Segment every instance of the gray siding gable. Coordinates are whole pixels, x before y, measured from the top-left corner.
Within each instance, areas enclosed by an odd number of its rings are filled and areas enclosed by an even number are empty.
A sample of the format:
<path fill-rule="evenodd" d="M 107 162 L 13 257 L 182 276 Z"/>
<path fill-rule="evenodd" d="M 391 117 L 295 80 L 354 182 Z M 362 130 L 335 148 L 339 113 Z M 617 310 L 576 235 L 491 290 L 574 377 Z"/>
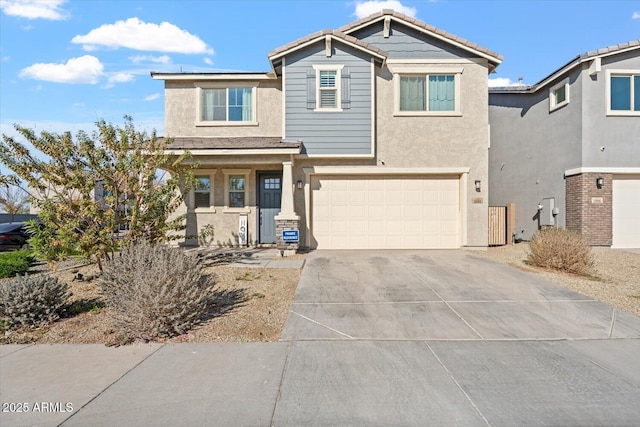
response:
<path fill-rule="evenodd" d="M 395 21 L 391 21 L 390 37 L 384 39 L 383 26 L 383 22 L 381 21 L 349 34 L 365 42 L 375 46 L 387 52 L 389 58 L 423 58 L 428 59 L 432 58 L 443 59 L 470 58 L 470 53 L 451 44 L 425 34 Z"/>
<path fill-rule="evenodd" d="M 311 155 L 372 155 L 372 85 L 371 76 L 372 58 L 365 53 L 334 40 L 332 44 L 332 57 L 326 57 L 324 40 L 289 54 L 285 58 L 285 140 L 302 140 L 305 153 Z M 307 72 L 313 69 L 313 65 L 329 65 L 327 64 L 343 65 L 350 73 L 350 92 L 351 104 L 350 108 L 335 112 L 316 111 L 307 108 Z"/>

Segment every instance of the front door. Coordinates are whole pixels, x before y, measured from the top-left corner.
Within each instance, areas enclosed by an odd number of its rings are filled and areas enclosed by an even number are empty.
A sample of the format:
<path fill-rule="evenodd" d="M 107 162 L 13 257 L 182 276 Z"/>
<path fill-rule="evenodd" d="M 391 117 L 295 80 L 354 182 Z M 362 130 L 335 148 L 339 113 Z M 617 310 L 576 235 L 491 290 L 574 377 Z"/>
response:
<path fill-rule="evenodd" d="M 259 175 L 259 234 L 259 242 L 263 244 L 272 244 L 276 242 L 276 235 L 275 216 L 280 212 L 281 206 L 281 195 L 282 175 L 279 173 L 264 173 Z"/>

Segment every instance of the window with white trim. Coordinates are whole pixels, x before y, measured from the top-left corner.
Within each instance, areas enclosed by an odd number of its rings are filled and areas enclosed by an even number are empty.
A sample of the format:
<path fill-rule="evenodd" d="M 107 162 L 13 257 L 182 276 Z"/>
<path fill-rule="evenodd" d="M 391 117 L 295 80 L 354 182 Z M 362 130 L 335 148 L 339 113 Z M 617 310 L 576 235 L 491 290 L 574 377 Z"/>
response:
<path fill-rule="evenodd" d="M 206 83 L 198 87 L 198 123 L 202 125 L 243 125 L 256 124 L 256 89 L 255 85 L 235 84 L 231 87 L 226 87 L 218 83 Z"/>
<path fill-rule="evenodd" d="M 607 104 L 607 113 L 610 115 L 640 115 L 640 70 L 607 70 L 607 91 L 608 95 Z"/>
<path fill-rule="evenodd" d="M 558 84 L 549 89 L 549 93 L 550 107 L 550 112 L 560 108 L 568 104 L 570 100 L 570 90 L 569 79 L 567 78 Z"/>
<path fill-rule="evenodd" d="M 337 65 L 330 64 L 326 65 L 313 65 L 313 73 L 308 76 L 308 102 L 316 111 L 341 111 L 344 106 L 342 84 L 346 78 L 343 72 L 344 65 Z M 311 91 L 315 93 L 309 93 Z"/>
<path fill-rule="evenodd" d="M 462 72 L 462 68 L 433 71 L 417 66 L 406 67 L 402 66 L 395 66 L 394 77 L 394 115 L 399 116 L 439 115 L 452 116 L 461 115 L 460 96 L 460 79 Z"/>
<path fill-rule="evenodd" d="M 248 196 L 247 192 L 249 175 L 251 171 L 248 169 L 224 169 L 223 172 L 225 176 L 225 199 L 228 212 L 244 212 L 248 206 Z"/>

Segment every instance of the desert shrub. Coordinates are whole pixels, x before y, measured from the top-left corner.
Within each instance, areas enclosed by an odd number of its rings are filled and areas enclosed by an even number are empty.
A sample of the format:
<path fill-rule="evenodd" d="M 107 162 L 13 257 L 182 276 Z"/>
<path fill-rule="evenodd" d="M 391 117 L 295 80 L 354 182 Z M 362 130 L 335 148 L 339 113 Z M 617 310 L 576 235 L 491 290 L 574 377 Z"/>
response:
<path fill-rule="evenodd" d="M 0 278 L 12 277 L 18 275 L 25 274 L 34 261 L 34 257 L 31 251 L 27 250 L 19 250 L 19 251 L 0 253 Z"/>
<path fill-rule="evenodd" d="M 545 268 L 553 269 L 575 274 L 586 275 L 590 274 L 593 266 L 593 259 L 590 246 L 582 236 L 574 232 L 563 229 L 550 228 L 538 231 L 532 238 L 530 242 L 530 252 L 527 259 L 529 264 Z"/>
<path fill-rule="evenodd" d="M 47 275 L 35 275 L 33 276 L 21 276 L 0 283 L 0 317 L 5 325 L 8 325 L 8 329 L 14 329 L 21 326 L 37 327 L 46 325 L 60 318 L 70 296 L 67 285 L 59 282 L 57 278 Z"/>
<path fill-rule="evenodd" d="M 185 254 L 182 250 L 162 245 L 137 244 L 125 249 L 105 264 L 99 283 L 105 300 L 114 312 L 116 323 L 128 337 L 149 340 L 183 334 L 200 321 L 212 307 L 214 282 L 202 274 L 198 256 Z"/>

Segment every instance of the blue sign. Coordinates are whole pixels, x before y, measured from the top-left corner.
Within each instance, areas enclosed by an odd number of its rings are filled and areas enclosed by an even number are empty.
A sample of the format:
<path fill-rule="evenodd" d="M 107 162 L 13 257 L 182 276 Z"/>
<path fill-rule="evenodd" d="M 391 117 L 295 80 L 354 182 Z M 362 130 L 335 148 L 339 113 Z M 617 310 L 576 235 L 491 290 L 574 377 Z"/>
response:
<path fill-rule="evenodd" d="M 292 230 L 283 230 L 282 233 L 282 240 L 285 242 L 298 242 L 299 240 L 299 231 L 298 229 L 294 229 Z"/>

